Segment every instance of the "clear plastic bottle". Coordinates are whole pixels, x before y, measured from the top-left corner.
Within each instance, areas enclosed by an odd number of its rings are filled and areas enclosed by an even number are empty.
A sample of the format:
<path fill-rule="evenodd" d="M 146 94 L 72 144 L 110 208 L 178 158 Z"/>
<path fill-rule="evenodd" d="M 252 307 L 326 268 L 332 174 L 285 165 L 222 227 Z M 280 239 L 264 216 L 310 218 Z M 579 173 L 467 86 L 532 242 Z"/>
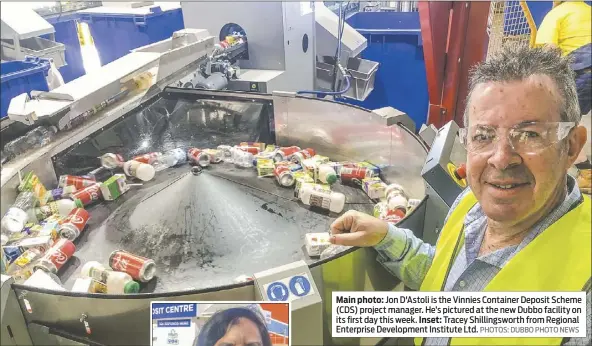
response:
<path fill-rule="evenodd" d="M 254 156 L 253 154 L 239 149 L 235 149 L 234 151 L 233 149 L 233 162 L 234 162 L 236 166 L 240 167 L 247 168 L 253 167 Z"/>
<path fill-rule="evenodd" d="M 223 161 L 229 163 L 233 163 L 233 147 L 232 147 L 228 145 L 220 145 L 216 148 L 221 151 L 222 151 L 223 155 Z"/>
<path fill-rule="evenodd" d="M 153 165 L 156 171 L 160 171 L 168 168 L 177 166 L 183 164 L 187 161 L 187 153 L 182 149 L 178 148 L 166 152 L 158 156 L 152 165 Z"/>
<path fill-rule="evenodd" d="M 105 285 L 107 294 L 126 294 L 139 292 L 140 285 L 133 280 L 129 274 L 122 272 L 114 271 L 107 269 L 101 264 L 95 261 L 85 263 L 81 270 L 81 275 L 84 277 L 89 277 Z"/>
<path fill-rule="evenodd" d="M 29 216 L 26 211 L 33 207 L 36 203 L 36 197 L 32 191 L 22 191 L 17 197 L 13 205 L 9 208 L 7 212 L 0 222 L 2 233 L 6 234 L 2 239 L 3 246 L 5 241 L 7 241 L 11 233 L 21 232 L 29 220 Z"/>
<path fill-rule="evenodd" d="M 24 135 L 6 144 L 4 148 L 5 154 L 10 157 L 15 157 L 31 149 L 43 147 L 52 141 L 58 131 L 55 126 L 40 126 L 31 130 Z"/>

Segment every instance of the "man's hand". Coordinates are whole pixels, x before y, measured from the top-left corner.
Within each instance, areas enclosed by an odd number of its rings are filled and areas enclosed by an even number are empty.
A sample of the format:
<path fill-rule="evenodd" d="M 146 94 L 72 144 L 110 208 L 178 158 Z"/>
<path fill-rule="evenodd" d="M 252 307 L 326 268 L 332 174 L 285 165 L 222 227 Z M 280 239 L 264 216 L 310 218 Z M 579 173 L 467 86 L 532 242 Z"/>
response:
<path fill-rule="evenodd" d="M 367 214 L 356 211 L 350 210 L 333 222 L 331 226 L 331 234 L 330 241 L 332 244 L 363 247 L 368 247 L 377 245 L 386 235 L 388 231 L 388 223 Z"/>

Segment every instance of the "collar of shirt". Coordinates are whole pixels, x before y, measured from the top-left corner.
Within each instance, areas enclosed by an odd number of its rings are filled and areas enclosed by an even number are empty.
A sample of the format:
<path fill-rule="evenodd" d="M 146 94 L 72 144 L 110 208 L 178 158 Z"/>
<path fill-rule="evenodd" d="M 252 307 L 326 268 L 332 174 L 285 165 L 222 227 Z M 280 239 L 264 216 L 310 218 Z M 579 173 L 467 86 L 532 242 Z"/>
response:
<path fill-rule="evenodd" d="M 477 258 L 482 261 L 494 266 L 501 268 L 522 249 L 526 246 L 543 231 L 559 219 L 582 201 L 582 196 L 574 178 L 568 175 L 567 178 L 567 193 L 563 202 L 549 214 L 537 222 L 525 237 L 519 245 L 508 246 L 478 258 L 478 254 L 485 233 L 487 218 L 478 202 L 467 214 L 464 221 L 465 243 L 465 251 L 467 259 L 467 263 L 471 263 Z"/>

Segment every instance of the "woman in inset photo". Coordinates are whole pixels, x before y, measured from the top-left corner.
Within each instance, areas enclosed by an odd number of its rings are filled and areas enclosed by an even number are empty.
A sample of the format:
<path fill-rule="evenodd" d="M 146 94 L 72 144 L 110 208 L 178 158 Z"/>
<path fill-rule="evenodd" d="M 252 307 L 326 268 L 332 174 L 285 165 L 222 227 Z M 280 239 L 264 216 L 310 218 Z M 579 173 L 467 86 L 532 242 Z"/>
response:
<path fill-rule="evenodd" d="M 196 346 L 272 346 L 271 340 L 266 326 L 263 317 L 251 310 L 246 308 L 231 308 L 217 312 L 209 319 L 201 330 L 197 338 Z"/>

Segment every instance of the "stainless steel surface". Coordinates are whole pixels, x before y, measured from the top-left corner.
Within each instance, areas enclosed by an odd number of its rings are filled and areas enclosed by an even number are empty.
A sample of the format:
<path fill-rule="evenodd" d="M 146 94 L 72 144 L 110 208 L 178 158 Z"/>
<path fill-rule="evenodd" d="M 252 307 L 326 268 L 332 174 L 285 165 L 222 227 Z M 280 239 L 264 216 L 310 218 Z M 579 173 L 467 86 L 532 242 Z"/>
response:
<path fill-rule="evenodd" d="M 331 339 L 331 292 L 338 290 L 402 290 L 400 282 L 377 263 L 373 249 L 352 249 L 324 262 L 310 260 L 301 251 L 303 233 L 326 231 L 335 216 L 303 208 L 293 199 L 292 190 L 280 188 L 270 179 L 257 179 L 252 172 L 226 166 L 211 167 L 199 176 L 187 175 L 189 166 L 160 172 L 154 181 L 124 195 L 119 200 L 90 208 L 92 217 L 88 228 L 77 242 L 78 251 L 59 274 L 68 288 L 84 261 L 95 260 L 105 262 L 110 251 L 120 247 L 154 258 L 158 264 L 158 279 L 142 287 L 143 291 L 158 293 L 121 296 L 91 295 L 55 292 L 15 285 L 23 311 L 26 298 L 33 311 L 24 315 L 27 321 L 91 340 L 97 343 L 115 345 L 149 343 L 149 301 L 154 300 L 254 300 L 255 293 L 253 284 L 228 285 L 234 277 L 303 259 L 308 263 L 323 300 L 324 344 L 372 344 L 375 340 L 353 338 Z M 53 147 L 55 174 L 71 173 L 80 174 L 94 168 L 101 153 L 116 151 L 127 157 L 149 151 L 192 146 L 203 147 L 244 140 L 271 142 L 274 134 L 278 143 L 315 147 L 320 153 L 338 160 L 367 160 L 375 164 L 392 166 L 383 170 L 385 181 L 402 183 L 414 198 L 424 198 L 425 188 L 419 174 L 427 153 L 417 138 L 405 128 L 397 125 L 387 126 L 381 117 L 366 110 L 335 102 L 303 98 L 206 91 L 177 91 L 168 89 L 158 98 L 144 104 L 108 126 L 87 126 L 79 137 Z M 370 212 L 372 204 L 359 189 L 335 187 L 348 195 L 348 207 Z M 400 225 L 416 230 L 422 230 L 422 218 L 411 213 Z M 88 336 L 79 318 L 85 313 L 93 333 Z M 266 111 L 274 114 L 273 119 L 265 118 Z"/>
<path fill-rule="evenodd" d="M 387 126 L 381 116 L 363 109 L 344 104 L 324 100 L 299 97 L 283 96 L 275 94 L 273 98 L 274 102 L 276 137 L 280 145 L 298 145 L 302 147 L 312 147 L 321 152 L 329 152 L 334 160 L 365 160 L 380 167 L 386 167 L 383 171 L 383 179 L 390 183 L 398 182 L 404 185 L 412 198 L 423 198 L 426 190 L 420 173 L 426 157 L 426 152 L 419 140 L 406 129 L 398 125 Z"/>
<path fill-rule="evenodd" d="M 1 274 L 0 285 L 0 345 L 7 346 L 28 345 L 32 344 L 30 336 L 26 326 L 24 317 L 15 292 L 10 285 L 14 282 L 12 278 Z"/>

